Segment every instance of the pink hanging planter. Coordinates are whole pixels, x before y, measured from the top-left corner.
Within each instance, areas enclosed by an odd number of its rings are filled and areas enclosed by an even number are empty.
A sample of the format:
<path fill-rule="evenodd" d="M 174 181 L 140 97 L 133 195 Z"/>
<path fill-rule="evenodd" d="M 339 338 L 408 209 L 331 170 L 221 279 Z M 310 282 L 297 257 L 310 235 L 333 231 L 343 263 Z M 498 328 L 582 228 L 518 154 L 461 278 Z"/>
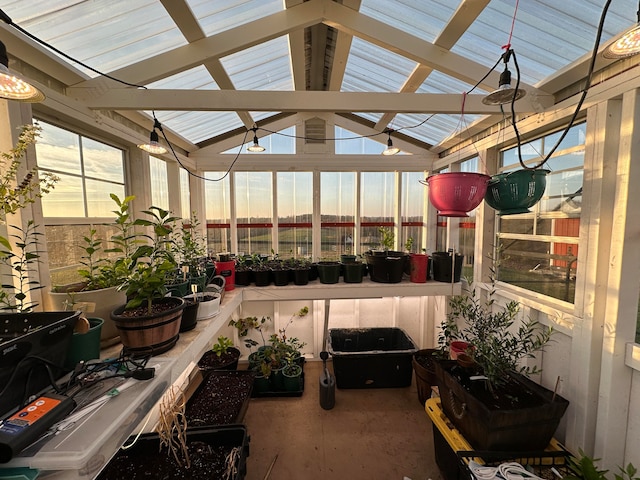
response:
<path fill-rule="evenodd" d="M 481 203 L 485 196 L 490 176 L 478 173 L 464 172 L 447 172 L 430 176 L 422 183 L 429 186 L 428 196 L 431 203 L 438 211 L 439 215 L 450 217 L 468 217 L 468 212 L 473 210 Z"/>

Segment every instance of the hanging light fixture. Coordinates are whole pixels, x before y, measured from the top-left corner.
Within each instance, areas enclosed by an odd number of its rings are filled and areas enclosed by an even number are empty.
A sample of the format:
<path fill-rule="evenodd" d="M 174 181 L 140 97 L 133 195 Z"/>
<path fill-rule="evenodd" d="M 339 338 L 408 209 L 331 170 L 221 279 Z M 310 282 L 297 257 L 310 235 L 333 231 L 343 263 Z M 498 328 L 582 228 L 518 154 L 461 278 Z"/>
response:
<path fill-rule="evenodd" d="M 153 129 L 150 133 L 150 139 L 149 143 L 137 145 L 139 146 L 137 147 L 149 153 L 154 154 L 162 154 L 167 153 L 167 149 L 159 143 L 159 136 L 156 130 L 156 128 L 162 132 L 162 127 L 159 121 L 154 117 L 154 124 Z"/>
<path fill-rule="evenodd" d="M 265 147 L 261 146 L 258 141 L 257 134 L 257 127 L 255 127 L 251 129 L 254 133 L 253 144 L 248 147 L 247 146 L 247 151 L 256 153 L 263 152 L 265 151 Z"/>
<path fill-rule="evenodd" d="M 637 15 L 637 23 L 632 27 L 619 36 L 616 40 L 609 44 L 602 53 L 604 58 L 613 59 L 625 58 L 640 53 L 640 3 L 639 5 Z"/>
<path fill-rule="evenodd" d="M 395 155 L 399 153 L 400 152 L 400 148 L 396 147 L 393 146 L 393 143 L 391 137 L 391 133 L 394 131 L 390 129 L 387 129 L 388 136 L 387 147 L 382 153 L 382 155 Z"/>
<path fill-rule="evenodd" d="M 41 91 L 26 81 L 21 76 L 11 72 L 8 68 L 8 57 L 6 47 L 0 40 L 0 98 L 34 103 L 43 101 L 46 97 Z"/>
<path fill-rule="evenodd" d="M 505 67 L 504 71 L 501 73 L 499 81 L 499 88 L 486 96 L 482 99 L 482 103 L 486 105 L 501 105 L 510 103 L 523 97 L 526 95 L 526 91 L 522 89 L 511 88 L 511 73 L 508 68 L 508 62 L 513 52 L 513 49 L 508 49 L 502 56 Z"/>

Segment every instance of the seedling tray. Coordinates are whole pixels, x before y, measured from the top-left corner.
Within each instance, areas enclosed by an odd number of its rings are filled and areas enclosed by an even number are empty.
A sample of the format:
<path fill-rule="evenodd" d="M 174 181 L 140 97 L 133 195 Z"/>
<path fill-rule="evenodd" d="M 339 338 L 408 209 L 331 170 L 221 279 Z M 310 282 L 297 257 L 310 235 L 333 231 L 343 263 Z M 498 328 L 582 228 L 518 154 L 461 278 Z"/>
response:
<path fill-rule="evenodd" d="M 303 395 L 304 389 L 304 370 L 301 375 L 301 389 L 293 391 L 267 391 L 259 392 L 254 389 L 252 393 L 252 398 L 260 398 L 283 397 L 299 397 Z"/>

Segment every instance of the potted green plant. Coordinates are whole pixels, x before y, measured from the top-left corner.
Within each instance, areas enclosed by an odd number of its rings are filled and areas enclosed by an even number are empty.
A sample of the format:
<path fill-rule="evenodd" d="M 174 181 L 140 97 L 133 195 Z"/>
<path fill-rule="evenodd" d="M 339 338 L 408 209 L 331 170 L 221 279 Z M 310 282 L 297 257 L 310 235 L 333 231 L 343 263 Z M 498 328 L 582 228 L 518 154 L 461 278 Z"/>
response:
<path fill-rule="evenodd" d="M 290 260 L 290 267 L 293 273 L 293 280 L 295 285 L 307 285 L 309 281 L 309 274 L 311 267 L 311 261 L 307 258 L 296 258 Z"/>
<path fill-rule="evenodd" d="M 378 230 L 381 236 L 381 248 L 377 250 L 371 250 L 365 254 L 366 259 L 369 270 L 369 275 L 372 281 L 384 283 L 400 283 L 402 279 L 408 259 L 408 255 L 406 253 L 393 250 L 395 243 L 395 236 L 392 228 L 381 226 Z"/>
<path fill-rule="evenodd" d="M 206 262 L 206 247 L 205 240 L 199 232 L 200 222 L 195 212 L 193 212 L 188 225 L 183 225 L 175 234 L 173 244 L 176 254 L 176 261 L 180 266 L 190 284 L 197 284 L 197 292 L 203 292 L 207 283 Z"/>
<path fill-rule="evenodd" d="M 118 232 L 111 239 L 114 245 L 113 249 L 103 249 L 104 241 L 96 236 L 96 228 L 91 228 L 88 235 L 83 236 L 84 243 L 80 247 L 83 252 L 80 262 L 82 266 L 78 269 L 78 273 L 84 281 L 69 285 L 55 286 L 46 297 L 48 310 L 81 310 L 89 316 L 103 319 L 103 324 L 101 332 L 101 348 L 107 347 L 119 342 L 119 333 L 110 317 L 110 312 L 120 305 L 126 302 L 126 293 L 116 290 L 127 274 L 127 270 L 118 255 L 122 246 L 116 239 L 128 239 L 130 227 L 134 221 L 129 219 L 129 204 L 135 197 L 129 196 L 121 200 L 115 195 L 111 193 L 111 197 L 117 205 L 118 210 L 114 211 L 117 215 L 114 225 L 118 228 Z"/>
<path fill-rule="evenodd" d="M 217 342 L 212 345 L 212 348 L 204 353 L 198 362 L 198 366 L 205 376 L 211 371 L 216 370 L 236 370 L 240 354 L 240 350 L 233 346 L 233 342 L 227 337 L 223 336 L 219 336 Z"/>
<path fill-rule="evenodd" d="M 521 363 L 524 359 L 531 358 L 547 344 L 552 334 L 551 328 L 544 327 L 534 320 L 518 320 L 519 304 L 512 300 L 501 306 L 494 301 L 495 286 L 493 269 L 488 290 L 483 296 L 471 286 L 461 295 L 450 297 L 448 322 L 461 322 L 457 337 L 473 346 L 465 351 L 474 362 L 472 367 L 461 366 L 454 360 L 438 360 L 435 364 L 443 410 L 456 427 L 475 448 L 482 450 L 506 450 L 521 451 L 542 449 L 546 447 L 569 403 L 559 395 L 529 380 L 527 376 L 537 372 L 537 368 Z M 529 403 L 522 403 L 526 398 Z"/>
<path fill-rule="evenodd" d="M 318 276 L 321 283 L 326 284 L 333 284 L 338 283 L 340 277 L 341 267 L 340 262 L 327 258 L 318 262 L 317 263 Z"/>
<path fill-rule="evenodd" d="M 143 212 L 150 219 L 136 219 L 133 225 L 150 228 L 154 235 L 138 234 L 152 242 L 139 246 L 131 256 L 126 259 L 129 272 L 119 289 L 126 291 L 127 303 L 112 311 L 111 316 L 120 332 L 121 340 L 127 352 L 156 355 L 165 352 L 174 346 L 178 338 L 184 300 L 179 297 L 166 297 L 168 278 L 176 269 L 177 265 L 171 251 L 171 235 L 176 217 L 172 217 L 169 212 L 158 207 L 151 207 Z"/>
<path fill-rule="evenodd" d="M 345 283 L 362 283 L 364 274 L 363 264 L 359 256 L 353 255 L 342 261 L 343 279 Z"/>

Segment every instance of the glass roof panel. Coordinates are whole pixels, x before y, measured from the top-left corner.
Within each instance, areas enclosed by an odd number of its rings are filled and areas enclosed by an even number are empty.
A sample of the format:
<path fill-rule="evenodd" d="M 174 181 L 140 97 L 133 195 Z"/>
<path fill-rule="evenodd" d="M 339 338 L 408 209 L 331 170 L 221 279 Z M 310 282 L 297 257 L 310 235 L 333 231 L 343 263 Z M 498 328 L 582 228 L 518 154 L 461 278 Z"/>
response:
<path fill-rule="evenodd" d="M 263 43 L 222 58 L 221 62 L 237 90 L 293 90 L 293 81 L 290 63 L 288 37 L 284 36 Z"/>
<path fill-rule="evenodd" d="M 103 72 L 108 72 L 153 56 L 185 44 L 186 41 L 160 2 L 156 0 L 93 0 L 87 1 L 47 0 L 12 1 L 0 0 L 0 6 L 13 21 L 32 34 L 59 49 L 65 53 Z M 96 74 L 75 65 L 93 78 Z"/>
<path fill-rule="evenodd" d="M 242 126 L 242 122 L 235 112 L 213 111 L 196 111 L 192 112 L 176 111 L 164 111 L 160 112 L 156 112 L 156 116 L 161 123 L 185 138 L 194 143 L 200 142 Z"/>
<path fill-rule="evenodd" d="M 284 10 L 284 2 L 280 0 L 227 0 L 223 1 L 219 0 L 214 1 L 208 0 L 186 0 L 192 11 L 199 20 L 201 27 L 207 36 L 215 34 L 278 12 Z"/>
<path fill-rule="evenodd" d="M 341 90 L 347 92 L 398 92 L 406 80 L 416 66 L 415 62 L 399 55 L 360 39 L 354 37 L 348 58 Z"/>
<path fill-rule="evenodd" d="M 363 0 L 360 8 L 360 12 L 375 19 L 400 29 L 405 32 L 432 43 L 442 30 L 454 12 L 459 2 L 453 2 L 449 0 L 434 1 L 430 0 L 413 1 L 413 2 L 381 0 Z"/>
<path fill-rule="evenodd" d="M 219 90 L 218 85 L 204 66 L 199 66 L 194 68 L 160 80 L 147 85 L 148 88 L 153 89 L 186 89 L 190 90 L 195 89 L 200 89 Z"/>

